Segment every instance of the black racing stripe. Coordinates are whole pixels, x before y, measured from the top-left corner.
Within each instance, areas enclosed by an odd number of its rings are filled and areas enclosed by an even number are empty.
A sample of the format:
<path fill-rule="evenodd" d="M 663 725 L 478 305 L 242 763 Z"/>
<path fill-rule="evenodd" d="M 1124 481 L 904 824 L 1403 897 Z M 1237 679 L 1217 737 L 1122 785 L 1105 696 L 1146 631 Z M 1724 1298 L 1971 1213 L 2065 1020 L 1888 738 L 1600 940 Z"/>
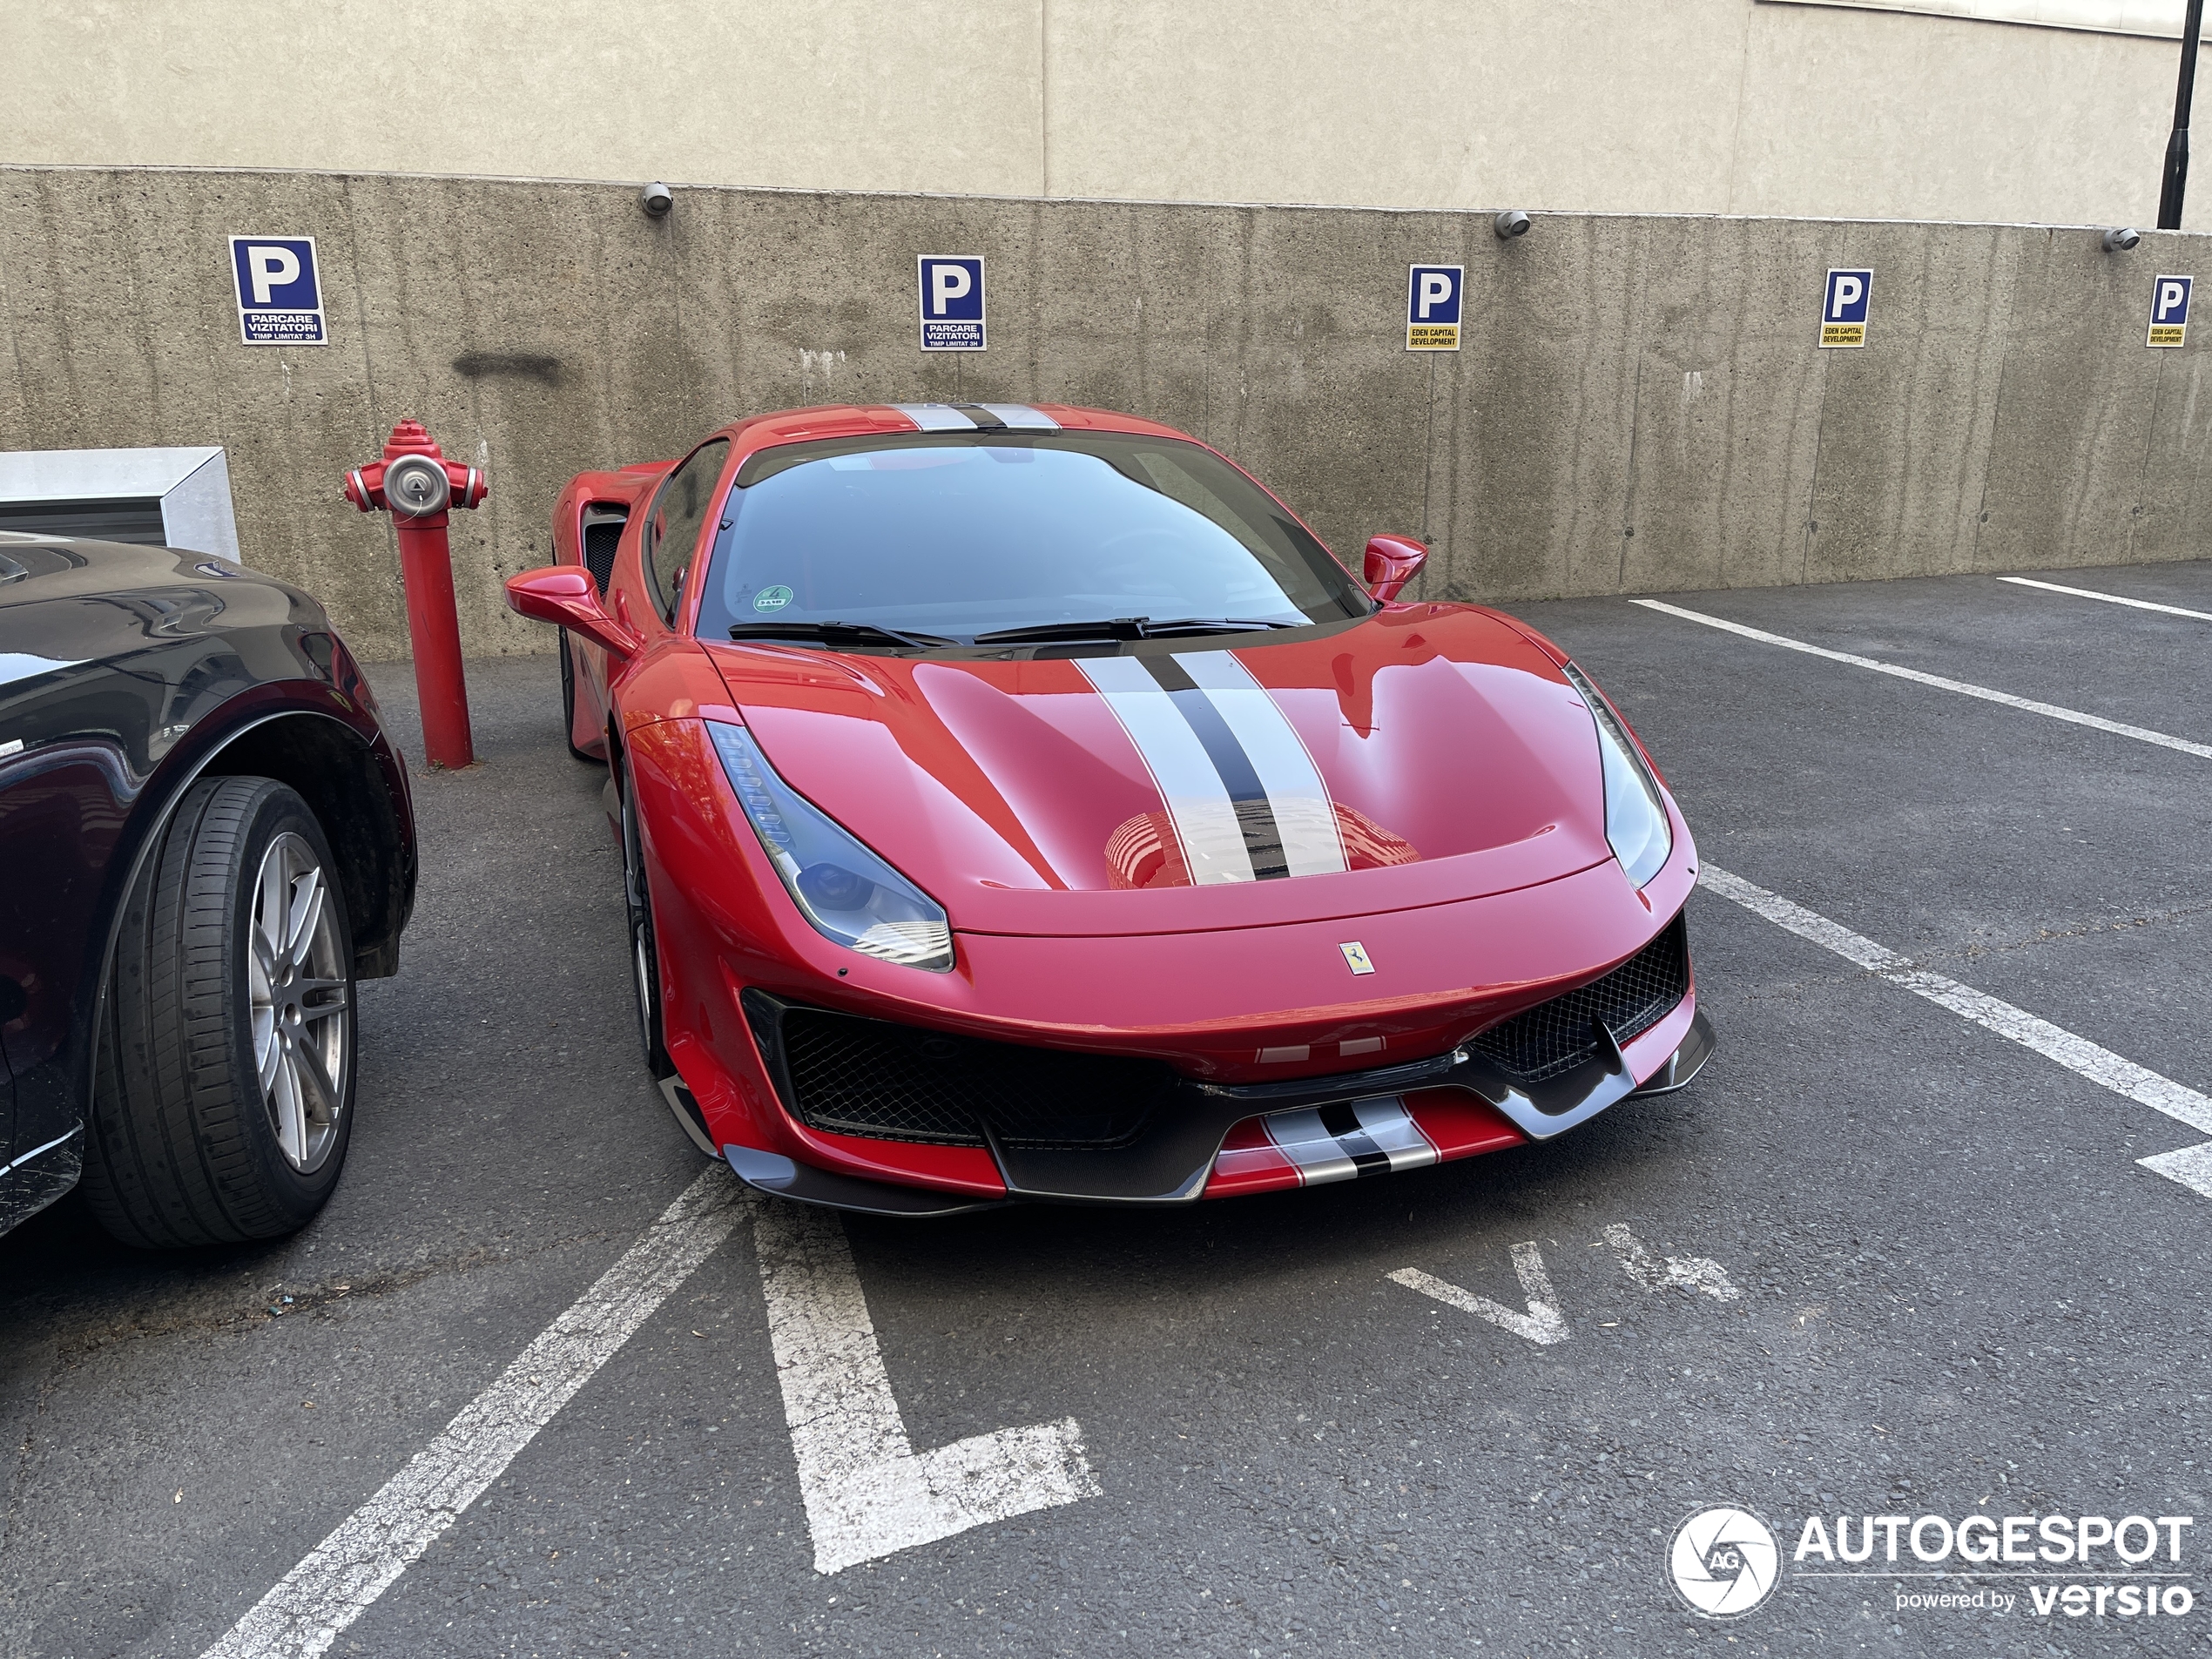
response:
<path fill-rule="evenodd" d="M 1341 1139 L 1346 1136 L 1364 1133 L 1353 1105 L 1346 1101 L 1320 1106 L 1318 1112 L 1322 1126 L 1331 1136 Z"/>
<path fill-rule="evenodd" d="M 1318 1108 L 1318 1116 L 1325 1130 L 1338 1141 L 1340 1151 L 1354 1164 L 1358 1177 L 1391 1171 L 1390 1157 L 1376 1145 L 1359 1122 L 1354 1106 L 1349 1103 L 1336 1103 Z"/>
<path fill-rule="evenodd" d="M 953 407 L 973 421 L 979 429 L 988 431 L 1002 431 L 1009 429 L 1006 422 L 998 416 L 980 406 L 957 404 Z"/>
<path fill-rule="evenodd" d="M 1161 654 L 1138 658 L 1155 681 L 1170 695 L 1171 700 L 1199 740 L 1231 799 L 1256 879 L 1285 879 L 1290 873 L 1280 832 L 1265 791 L 1249 757 L 1218 711 L 1171 655 Z"/>

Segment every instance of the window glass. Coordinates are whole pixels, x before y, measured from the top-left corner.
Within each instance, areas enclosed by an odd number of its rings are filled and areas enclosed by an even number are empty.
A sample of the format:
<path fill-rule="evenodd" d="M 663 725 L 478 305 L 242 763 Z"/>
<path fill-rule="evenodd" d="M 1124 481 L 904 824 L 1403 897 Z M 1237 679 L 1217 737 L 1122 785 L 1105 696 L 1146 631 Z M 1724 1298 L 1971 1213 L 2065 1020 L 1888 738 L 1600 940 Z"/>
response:
<path fill-rule="evenodd" d="M 663 615 L 672 618 L 682 592 L 685 575 L 706 520 L 714 488 L 729 449 L 728 440 L 716 439 L 701 447 L 671 475 L 656 496 L 646 528 L 645 563 L 651 573 Z"/>
<path fill-rule="evenodd" d="M 778 447 L 747 459 L 725 510 L 698 631 L 711 639 L 736 624 L 791 621 L 865 623 L 964 641 L 995 630 L 1121 618 L 1236 620 L 1295 625 L 1366 616 L 1372 604 L 1324 547 L 1244 474 L 1197 445 L 1165 439 L 1064 434 L 851 438 Z"/>

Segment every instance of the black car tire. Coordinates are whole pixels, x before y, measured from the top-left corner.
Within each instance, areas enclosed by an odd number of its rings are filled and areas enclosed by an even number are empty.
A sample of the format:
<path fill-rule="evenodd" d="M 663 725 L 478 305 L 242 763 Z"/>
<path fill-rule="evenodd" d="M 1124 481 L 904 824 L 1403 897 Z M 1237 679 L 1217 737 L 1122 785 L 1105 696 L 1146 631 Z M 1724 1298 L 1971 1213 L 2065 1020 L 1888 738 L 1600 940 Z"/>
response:
<path fill-rule="evenodd" d="M 624 892 L 630 961 L 643 1054 L 651 1075 L 657 1080 L 676 1075 L 664 1045 L 664 1002 L 649 885 L 646 879 L 634 797 L 633 780 L 625 764 L 620 797 Z"/>
<path fill-rule="evenodd" d="M 570 754 L 579 760 L 597 763 L 599 759 L 574 742 L 576 695 L 575 670 L 568 630 L 557 630 L 563 738 Z"/>
<path fill-rule="evenodd" d="M 338 1182 L 350 1136 L 357 1046 L 351 931 L 328 843 L 315 817 L 292 788 L 267 778 L 227 777 L 199 780 L 186 791 L 125 907 L 104 996 L 84 1182 L 94 1215 L 116 1238 L 139 1248 L 193 1246 L 275 1238 L 294 1232 L 318 1212 Z"/>

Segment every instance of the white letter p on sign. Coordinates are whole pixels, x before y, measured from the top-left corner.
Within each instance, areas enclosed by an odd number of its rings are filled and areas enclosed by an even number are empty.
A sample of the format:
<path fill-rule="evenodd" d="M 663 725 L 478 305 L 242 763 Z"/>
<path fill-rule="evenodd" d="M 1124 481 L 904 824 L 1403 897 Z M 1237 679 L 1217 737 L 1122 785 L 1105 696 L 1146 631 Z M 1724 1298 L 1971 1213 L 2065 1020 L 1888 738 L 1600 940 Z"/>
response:
<path fill-rule="evenodd" d="M 1864 293 L 1864 286 L 1858 275 L 1842 274 L 1836 279 L 1831 315 L 1831 319 L 1841 317 L 1846 310 L 1858 300 Z"/>
<path fill-rule="evenodd" d="M 1453 280 L 1447 273 L 1440 272 L 1423 272 L 1420 276 L 1416 317 L 1426 320 L 1431 314 L 1433 307 L 1450 300 L 1453 289 Z"/>
<path fill-rule="evenodd" d="M 2156 311 L 2158 319 L 2162 321 L 2169 318 L 2183 304 L 2187 293 L 2185 286 L 2178 281 L 2168 280 L 2160 284 Z"/>
<path fill-rule="evenodd" d="M 283 246 L 252 246 L 246 250 L 251 284 L 255 304 L 266 305 L 271 302 L 273 287 L 290 285 L 300 276 L 301 267 L 297 255 Z"/>
<path fill-rule="evenodd" d="M 963 266 L 948 263 L 939 263 L 931 269 L 932 314 L 943 315 L 950 300 L 963 297 L 969 293 L 972 286 L 971 275 Z"/>

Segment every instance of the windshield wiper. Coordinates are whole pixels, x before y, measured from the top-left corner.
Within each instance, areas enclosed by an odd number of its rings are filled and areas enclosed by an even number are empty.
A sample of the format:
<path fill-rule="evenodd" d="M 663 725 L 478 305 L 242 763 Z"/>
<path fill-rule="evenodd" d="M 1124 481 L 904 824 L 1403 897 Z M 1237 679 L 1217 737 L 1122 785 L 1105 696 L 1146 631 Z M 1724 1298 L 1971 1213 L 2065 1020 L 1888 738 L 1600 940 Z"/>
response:
<path fill-rule="evenodd" d="M 1143 637 L 1156 637 L 1170 635 L 1254 631 L 1301 627 L 1310 625 L 1305 619 L 1296 622 L 1272 620 L 1205 618 L 1184 618 L 1158 621 L 1144 617 L 1142 621 Z"/>
<path fill-rule="evenodd" d="M 1043 624 L 976 634 L 973 642 L 976 645 L 1098 640 L 1136 640 L 1181 634 L 1255 631 L 1309 625 L 1304 622 L 1187 618 L 1156 621 L 1149 616 Z"/>
<path fill-rule="evenodd" d="M 793 639 L 819 642 L 826 645 L 850 644 L 888 645 L 922 649 L 952 646 L 961 642 L 945 637 L 894 630 L 873 624 L 830 620 L 813 621 L 795 619 L 789 621 L 758 621 L 731 624 L 727 633 L 732 640 L 768 639 Z"/>
<path fill-rule="evenodd" d="M 1032 625 L 975 634 L 973 642 L 976 645 L 1068 641 L 1138 639 L 1143 637 L 1148 618 L 1127 617 Z"/>

